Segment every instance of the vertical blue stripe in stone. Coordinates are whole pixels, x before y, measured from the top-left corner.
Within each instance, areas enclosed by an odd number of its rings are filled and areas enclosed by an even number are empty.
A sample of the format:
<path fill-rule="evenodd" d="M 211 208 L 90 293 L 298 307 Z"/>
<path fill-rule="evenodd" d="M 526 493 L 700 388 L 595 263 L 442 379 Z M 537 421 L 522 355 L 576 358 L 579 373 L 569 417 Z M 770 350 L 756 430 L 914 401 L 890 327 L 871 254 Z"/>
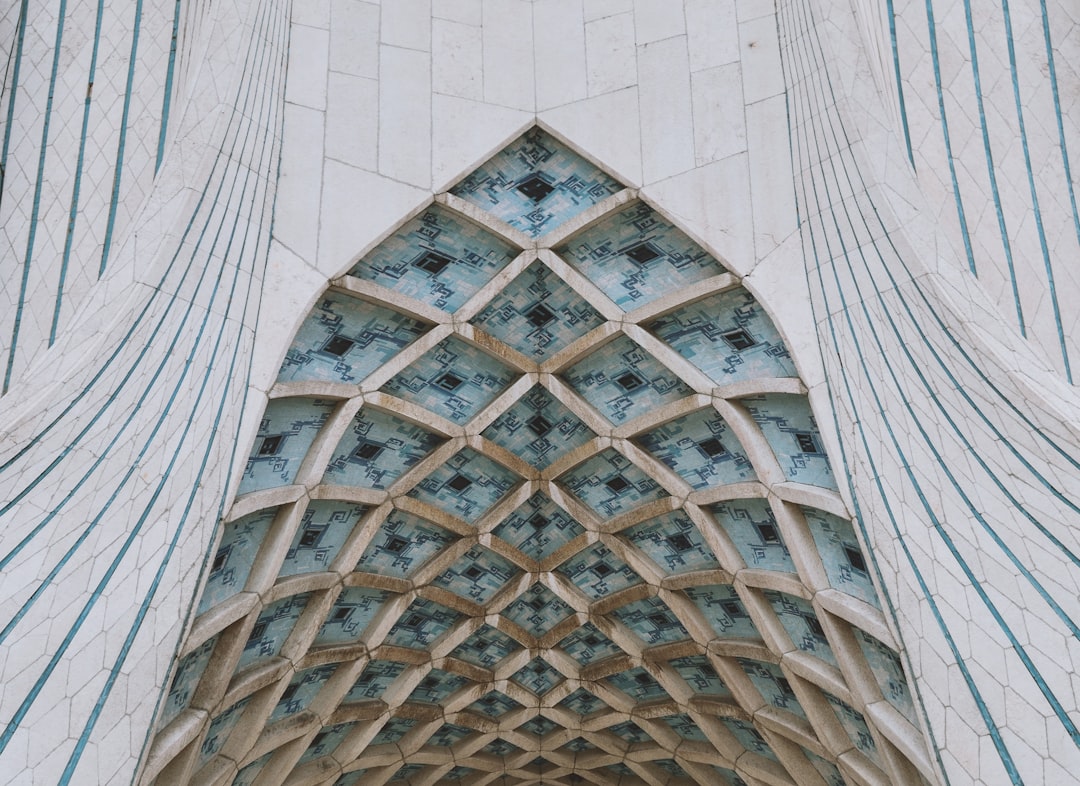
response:
<path fill-rule="evenodd" d="M 181 10 L 181 0 L 176 0 L 172 28 L 168 63 L 165 83 L 163 91 L 163 103 L 160 124 L 160 130 L 155 165 L 155 175 L 160 167 L 164 153 L 171 102 L 175 69 L 179 21 Z"/>
<path fill-rule="evenodd" d="M 17 33 L 14 54 L 14 69 L 11 76 L 10 90 L 4 134 L 2 151 L 0 151 L 0 206 L 5 193 L 4 184 L 14 113 L 14 109 L 16 102 L 26 25 L 28 0 L 21 0 L 20 10 L 17 25 Z M 5 73 L 5 81 L 0 88 L 7 87 L 7 73 Z"/>
<path fill-rule="evenodd" d="M 900 64 L 896 28 L 896 18 L 893 0 L 886 0 L 886 11 L 888 18 L 895 79 L 897 90 L 899 109 L 906 149 L 909 161 L 914 169 L 915 165 L 909 129 Z"/>

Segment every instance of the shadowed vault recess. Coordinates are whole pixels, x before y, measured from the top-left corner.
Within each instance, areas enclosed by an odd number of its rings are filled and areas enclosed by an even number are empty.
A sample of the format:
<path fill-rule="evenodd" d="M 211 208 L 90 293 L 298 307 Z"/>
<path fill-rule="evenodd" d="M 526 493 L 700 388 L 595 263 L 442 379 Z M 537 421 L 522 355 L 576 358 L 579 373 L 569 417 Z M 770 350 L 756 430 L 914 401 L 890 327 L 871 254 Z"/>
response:
<path fill-rule="evenodd" d="M 795 364 L 765 309 L 720 258 L 679 228 L 662 210 L 541 129 L 532 129 L 396 229 L 322 293 L 287 350 L 232 508 L 220 529 L 193 630 L 182 648 L 151 749 L 147 778 L 157 783 L 270 784 L 545 784 L 614 786 L 918 784 L 927 767 L 911 693 Z"/>

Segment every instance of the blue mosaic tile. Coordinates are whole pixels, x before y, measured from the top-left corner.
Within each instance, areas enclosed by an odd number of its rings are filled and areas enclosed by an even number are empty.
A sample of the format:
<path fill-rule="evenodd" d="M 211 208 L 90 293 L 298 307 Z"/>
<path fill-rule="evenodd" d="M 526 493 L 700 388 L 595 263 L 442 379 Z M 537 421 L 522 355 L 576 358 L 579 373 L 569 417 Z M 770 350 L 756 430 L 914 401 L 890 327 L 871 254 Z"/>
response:
<path fill-rule="evenodd" d="M 376 699 L 380 698 L 397 678 L 405 670 L 405 664 L 400 662 L 380 660 L 373 660 L 365 668 L 354 685 L 343 699 L 343 703 Z"/>
<path fill-rule="evenodd" d="M 534 636 L 539 637 L 554 627 L 560 622 L 573 613 L 573 609 L 540 583 L 535 583 L 516 600 L 503 610 L 502 615 L 519 625 Z"/>
<path fill-rule="evenodd" d="M 654 645 L 689 639 L 690 635 L 671 610 L 658 597 L 649 597 L 621 607 L 614 612 L 614 616 L 625 625 L 647 645 Z"/>
<path fill-rule="evenodd" d="M 334 786 L 357 786 L 368 771 L 367 768 L 350 772 L 343 775 L 334 782 Z"/>
<path fill-rule="evenodd" d="M 738 439 L 724 420 L 713 408 L 709 407 L 667 423 L 635 440 L 645 450 L 674 471 L 696 490 L 756 479 L 756 474 Z"/>
<path fill-rule="evenodd" d="M 214 636 L 179 661 L 166 701 L 158 721 L 158 729 L 163 728 L 183 710 L 187 707 L 211 656 L 218 637 Z"/>
<path fill-rule="evenodd" d="M 452 783 L 468 776 L 470 774 L 476 771 L 472 768 L 460 766 L 456 766 L 444 775 L 444 779 Z"/>
<path fill-rule="evenodd" d="M 337 669 L 337 664 L 329 664 L 305 670 L 294 675 L 271 714 L 268 721 L 272 721 L 289 716 L 306 709 L 327 681 Z"/>
<path fill-rule="evenodd" d="M 670 698 L 666 692 L 648 671 L 640 667 L 636 667 L 627 671 L 609 676 L 607 680 L 612 686 L 626 694 L 638 703 L 648 702 L 661 699 L 666 700 Z"/>
<path fill-rule="evenodd" d="M 232 782 L 231 786 L 252 786 L 260 773 L 272 756 L 274 752 L 271 752 L 250 763 L 239 771 Z"/>
<path fill-rule="evenodd" d="M 571 540 L 584 532 L 583 528 L 568 514 L 543 493 L 537 492 L 494 529 L 495 535 L 537 561 L 542 561 Z"/>
<path fill-rule="evenodd" d="M 670 660 L 670 664 L 697 695 L 717 697 L 731 697 L 730 691 L 714 669 L 706 656 L 699 655 Z"/>
<path fill-rule="evenodd" d="M 607 709 L 609 706 L 600 699 L 588 691 L 582 688 L 579 688 L 572 693 L 560 702 L 557 706 L 564 708 L 579 715 L 588 715 L 598 710 Z"/>
<path fill-rule="evenodd" d="M 497 756 L 504 757 L 518 752 L 522 749 L 500 738 L 497 738 L 480 750 L 483 752 Z"/>
<path fill-rule="evenodd" d="M 729 536 L 748 567 L 792 573 L 796 573 L 796 569 L 768 501 L 764 499 L 741 499 L 726 502 L 713 506 L 710 510 L 718 524 Z"/>
<path fill-rule="evenodd" d="M 532 237 L 546 233 L 622 188 L 618 182 L 540 129 L 534 127 L 505 148 L 451 189 L 451 193 L 477 206 Z"/>
<path fill-rule="evenodd" d="M 356 566 L 355 571 L 405 578 L 457 539 L 455 535 L 437 526 L 403 511 L 395 509 L 388 515 Z"/>
<path fill-rule="evenodd" d="M 721 567 L 694 522 L 681 511 L 673 511 L 634 526 L 624 533 L 630 542 L 647 556 L 669 575 L 695 571 L 716 569 Z"/>
<path fill-rule="evenodd" d="M 611 422 L 618 425 L 665 404 L 681 399 L 693 391 L 673 373 L 628 337 L 621 335 L 597 349 L 562 374 L 566 383 Z"/>
<path fill-rule="evenodd" d="M 828 786 L 848 786 L 846 781 L 835 764 L 817 755 L 805 748 L 801 748 L 803 753 L 825 781 Z"/>
<path fill-rule="evenodd" d="M 313 738 L 308 747 L 300 758 L 298 764 L 331 754 L 338 746 L 358 725 L 354 722 L 348 722 L 325 727 Z M 347 782 L 355 784 L 359 781 L 359 776 L 365 771 L 360 771 L 358 776 Z M 351 776 L 357 773 L 350 773 Z"/>
<path fill-rule="evenodd" d="M 707 737 L 697 722 L 693 720 L 690 716 L 684 713 L 666 717 L 662 720 L 683 739 L 699 741 L 708 741 Z"/>
<path fill-rule="evenodd" d="M 560 476 L 559 482 L 571 491 L 584 503 L 605 518 L 609 518 L 645 503 L 670 496 L 659 484 L 621 454 L 609 448 Z"/>
<path fill-rule="evenodd" d="M 398 717 L 391 717 L 368 744 L 372 746 L 397 742 L 418 722 L 414 719 Z"/>
<path fill-rule="evenodd" d="M 399 768 L 388 781 L 389 783 L 406 781 L 410 778 L 418 774 L 425 769 L 423 764 L 408 764 Z"/>
<path fill-rule="evenodd" d="M 696 604 L 718 636 L 737 638 L 760 639 L 760 636 L 744 605 L 732 585 L 711 585 L 687 588 L 684 593 Z"/>
<path fill-rule="evenodd" d="M 509 636 L 494 628 L 485 624 L 469 637 L 452 652 L 453 656 L 477 666 L 491 669 L 508 655 L 520 649 L 521 645 Z"/>
<path fill-rule="evenodd" d="M 791 481 L 837 489 L 836 480 L 825 452 L 821 437 L 806 396 L 791 394 L 768 394 L 740 399 L 739 402 L 747 408 L 774 452 L 787 478 Z"/>
<path fill-rule="evenodd" d="M 473 522 L 513 488 L 520 480 L 516 474 L 470 448 L 465 448 L 436 469 L 411 490 L 408 495 L 439 508 L 468 522 Z"/>
<path fill-rule="evenodd" d="M 332 500 L 312 500 L 305 511 L 279 572 L 281 577 L 311 572 L 326 571 L 367 509 L 363 506 Z"/>
<path fill-rule="evenodd" d="M 775 707 L 789 711 L 805 719 L 806 715 L 793 690 L 788 680 L 779 666 L 768 662 L 739 658 L 738 661 L 754 685 L 769 704 Z"/>
<path fill-rule="evenodd" d="M 260 547 L 278 510 L 272 508 L 257 512 L 225 525 L 221 540 L 214 557 L 198 608 L 200 614 L 243 589 Z"/>
<path fill-rule="evenodd" d="M 509 284 L 470 322 L 533 360 L 541 362 L 604 322 L 604 318 L 578 294 L 540 261 L 535 261 Z"/>
<path fill-rule="evenodd" d="M 733 770 L 713 765 L 712 768 L 720 779 L 718 783 L 724 786 L 747 786 L 746 782 Z"/>
<path fill-rule="evenodd" d="M 856 628 L 853 632 L 865 658 L 880 686 L 883 696 L 914 725 L 918 725 L 913 701 L 908 689 L 906 674 L 898 654 L 876 638 L 865 632 Z"/>
<path fill-rule="evenodd" d="M 414 424 L 390 414 L 365 406 L 358 412 L 336 448 L 325 472 L 324 482 L 330 484 L 351 485 L 384 490 L 406 471 L 443 443 L 443 439 Z"/>
<path fill-rule="evenodd" d="M 314 641 L 312 647 L 331 644 L 354 643 L 358 641 L 366 628 L 391 595 L 388 591 L 364 587 L 346 587 L 341 592 Z"/>
<path fill-rule="evenodd" d="M 683 768 L 673 759 L 662 759 L 654 760 L 650 763 L 676 777 L 685 778 L 689 777 Z"/>
<path fill-rule="evenodd" d="M 648 325 L 649 330 L 698 368 L 717 385 L 725 385 L 738 381 L 768 377 L 793 378 L 799 375 L 783 341 L 770 318 L 747 290 L 738 287 L 682 307 L 665 315 Z"/>
<path fill-rule="evenodd" d="M 515 371 L 490 355 L 456 337 L 451 336 L 438 343 L 435 347 L 386 383 L 381 390 L 427 409 L 455 423 L 464 423 L 490 403 L 513 382 L 517 375 Z"/>
<path fill-rule="evenodd" d="M 222 749 L 242 715 L 245 708 L 252 701 L 250 696 L 237 702 L 217 716 L 211 721 L 199 750 L 199 765 L 203 764 Z"/>
<path fill-rule="evenodd" d="M 565 576 L 588 596 L 594 600 L 633 585 L 642 583 L 642 579 L 626 564 L 601 543 L 596 543 L 571 558 L 558 568 L 557 572 Z"/>
<path fill-rule="evenodd" d="M 545 469 L 556 459 L 587 443 L 596 436 L 590 429 L 543 387 L 536 385 L 483 432 L 483 436 L 539 469 Z"/>
<path fill-rule="evenodd" d="M 637 777 L 636 773 L 626 765 L 622 763 L 616 763 L 618 764 L 608 765 L 605 769 L 613 773 L 618 776 L 624 776 Z"/>
<path fill-rule="evenodd" d="M 556 251 L 588 278 L 623 310 L 629 310 L 667 293 L 686 288 L 697 282 L 726 272 L 722 265 L 697 244 L 646 204 L 635 202 L 575 236 Z"/>
<path fill-rule="evenodd" d="M 520 730 L 542 737 L 562 727 L 544 716 L 537 715 L 532 718 L 520 726 Z"/>
<path fill-rule="evenodd" d="M 434 584 L 478 604 L 485 604 L 500 588 L 521 572 L 512 563 L 482 546 L 475 546 L 455 561 L 448 569 L 433 580 Z"/>
<path fill-rule="evenodd" d="M 537 695 L 542 696 L 564 681 L 564 676 L 556 669 L 541 658 L 535 658 L 510 678 L 513 682 Z"/>
<path fill-rule="evenodd" d="M 268 402 L 237 493 L 241 494 L 292 483 L 314 439 L 336 405 L 335 401 L 315 398 L 293 397 L 272 400 Z"/>
<path fill-rule="evenodd" d="M 862 714 L 840 699 L 826 691 L 822 691 L 823 695 L 832 706 L 837 717 L 857 749 L 881 767 L 882 762 L 874 740 Z"/>
<path fill-rule="evenodd" d="M 809 652 L 836 666 L 836 660 L 815 612 L 809 602 L 782 592 L 768 590 L 763 593 L 796 646 L 803 651 Z"/>
<path fill-rule="evenodd" d="M 561 641 L 559 647 L 583 666 L 622 652 L 620 648 L 591 623 L 587 622 Z"/>
<path fill-rule="evenodd" d="M 357 384 L 423 334 L 429 325 L 387 308 L 337 292 L 327 292 L 316 304 L 297 333 L 279 371 L 278 382 L 316 380 Z"/>
<path fill-rule="evenodd" d="M 752 724 L 736 718 L 727 717 L 719 719 L 732 733 L 736 738 L 747 750 L 774 761 L 778 761 L 776 754 L 758 731 Z"/>
<path fill-rule="evenodd" d="M 499 691 L 492 691 L 487 694 L 469 706 L 468 710 L 493 718 L 497 718 L 523 706 Z"/>
<path fill-rule="evenodd" d="M 633 743 L 651 741 L 651 737 L 632 721 L 625 721 L 608 729 L 611 733 L 627 742 Z M 627 768 L 628 775 L 633 773 Z"/>
<path fill-rule="evenodd" d="M 514 258 L 517 252 L 509 243 L 438 205 L 432 205 L 421 214 L 404 225 L 350 270 L 351 275 L 368 280 L 449 312 L 456 310 Z"/>
<path fill-rule="evenodd" d="M 461 615 L 433 601 L 417 598 L 398 619 L 385 639 L 385 643 L 410 648 L 425 650 L 437 639 L 449 629 Z"/>
<path fill-rule="evenodd" d="M 451 747 L 462 740 L 467 738 L 475 733 L 472 729 L 450 723 L 446 723 L 428 740 L 427 744 L 442 747 Z M 449 772 L 447 777 L 450 777 Z"/>
<path fill-rule="evenodd" d="M 596 746 L 581 737 L 577 737 L 562 747 L 561 750 L 577 753 L 593 750 L 597 750 Z"/>
<path fill-rule="evenodd" d="M 802 507 L 803 512 L 830 581 L 834 588 L 860 599 L 880 609 L 880 602 L 869 573 L 868 563 L 858 543 L 852 522 L 817 509 Z"/>
<path fill-rule="evenodd" d="M 300 593 L 277 601 L 268 605 L 259 615 L 239 659 L 237 667 L 238 671 L 259 659 L 277 655 L 306 606 L 311 593 Z"/>
<path fill-rule="evenodd" d="M 465 677 L 439 669 L 432 669 L 420 682 L 409 697 L 409 701 L 433 704 L 440 704 L 469 682 Z"/>

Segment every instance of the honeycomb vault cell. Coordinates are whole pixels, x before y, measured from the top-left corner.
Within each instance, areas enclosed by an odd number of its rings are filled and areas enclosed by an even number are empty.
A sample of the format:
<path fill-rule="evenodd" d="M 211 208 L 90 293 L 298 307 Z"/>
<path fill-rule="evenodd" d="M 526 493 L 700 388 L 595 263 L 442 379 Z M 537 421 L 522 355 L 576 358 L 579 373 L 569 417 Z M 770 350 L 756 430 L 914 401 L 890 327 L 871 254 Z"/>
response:
<path fill-rule="evenodd" d="M 532 129 L 450 190 L 487 214 L 460 215 L 441 200 L 395 230 L 319 299 L 286 354 L 233 507 L 220 528 L 193 632 L 182 647 L 152 748 L 157 783 L 503 785 L 910 784 L 922 779 L 911 758 L 915 704 L 850 518 L 846 516 L 822 437 L 782 337 L 758 302 L 716 255 L 689 239 L 659 207 L 633 193 L 546 249 L 543 237 L 624 187 L 541 129 Z M 508 224 L 536 238 L 540 248 L 523 254 L 503 232 Z"/>

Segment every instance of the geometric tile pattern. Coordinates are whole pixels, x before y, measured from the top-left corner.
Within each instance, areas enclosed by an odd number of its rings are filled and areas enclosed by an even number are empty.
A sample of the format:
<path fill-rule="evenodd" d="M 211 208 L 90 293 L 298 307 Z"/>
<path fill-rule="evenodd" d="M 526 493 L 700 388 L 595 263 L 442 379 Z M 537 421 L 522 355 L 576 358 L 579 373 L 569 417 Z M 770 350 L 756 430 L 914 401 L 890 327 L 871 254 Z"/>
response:
<path fill-rule="evenodd" d="M 643 448 L 672 469 L 696 489 L 753 479 L 755 475 L 749 460 L 724 420 L 713 409 L 709 408 L 668 423 L 638 439 Z"/>
<path fill-rule="evenodd" d="M 581 420 L 543 388 L 538 386 L 533 388 L 483 432 L 483 436 L 500 446 L 525 459 L 533 466 L 541 470 L 546 469 L 556 459 L 590 441 L 595 435 Z"/>

